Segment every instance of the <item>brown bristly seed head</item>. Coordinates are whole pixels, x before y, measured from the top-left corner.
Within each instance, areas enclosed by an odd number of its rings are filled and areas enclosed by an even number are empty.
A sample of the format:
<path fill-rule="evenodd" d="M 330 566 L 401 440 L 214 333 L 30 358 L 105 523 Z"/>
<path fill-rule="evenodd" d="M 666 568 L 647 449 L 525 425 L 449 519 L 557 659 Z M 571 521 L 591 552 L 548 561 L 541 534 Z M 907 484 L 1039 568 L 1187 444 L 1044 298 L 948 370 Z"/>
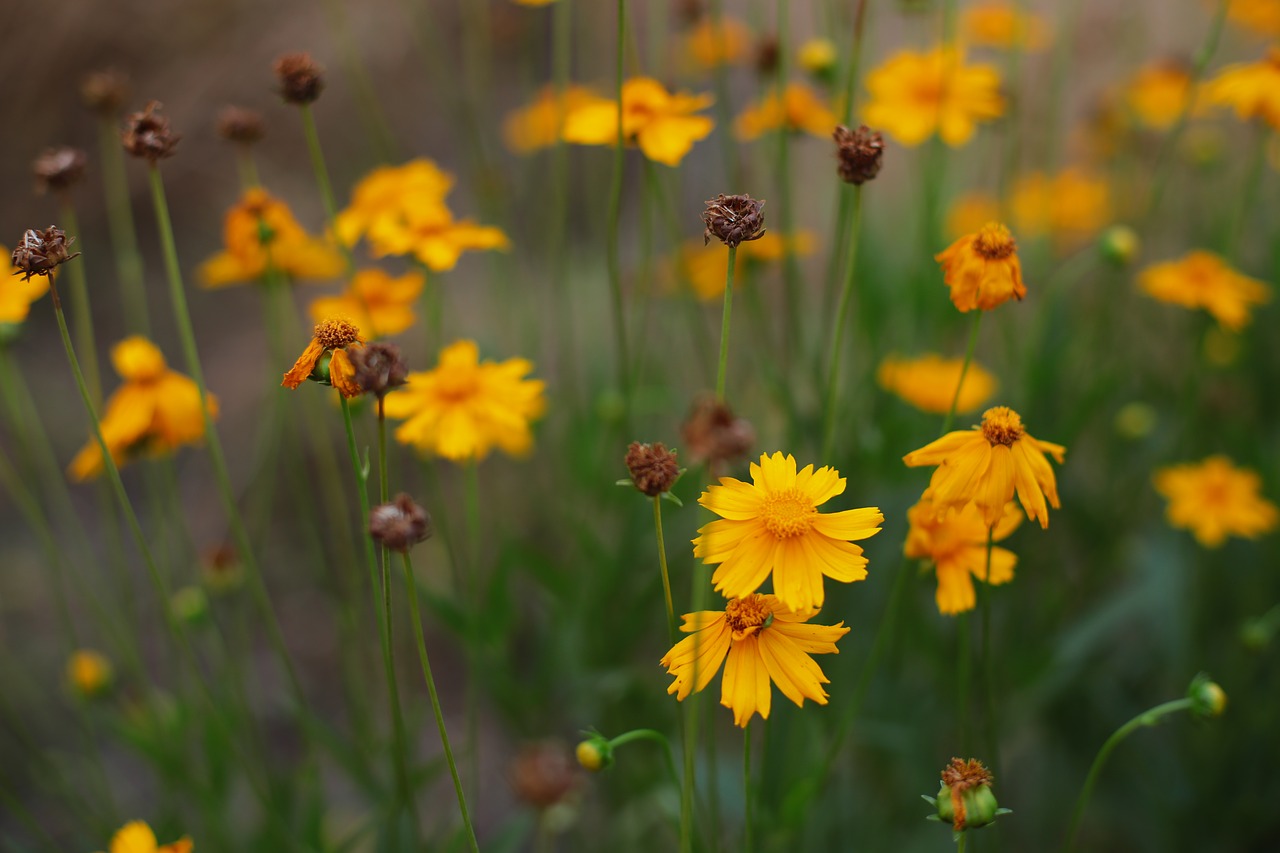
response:
<path fill-rule="evenodd" d="M 90 72 L 82 79 L 80 87 L 81 98 L 86 107 L 102 116 L 113 117 L 117 115 L 128 98 L 128 76 L 117 69 L 107 68 Z"/>
<path fill-rule="evenodd" d="M 247 146 L 260 141 L 265 133 L 263 114 L 255 110 L 232 105 L 222 107 L 217 120 L 217 129 L 219 136 L 228 141 Z"/>
<path fill-rule="evenodd" d="M 369 513 L 369 534 L 386 549 L 403 553 L 408 551 L 412 546 L 429 538 L 433 531 L 430 516 L 424 508 L 416 504 L 407 493 L 399 493 L 392 502 L 374 507 Z"/>
<path fill-rule="evenodd" d="M 402 386 L 407 382 L 408 368 L 397 345 L 384 342 L 374 342 L 349 354 L 354 368 L 354 381 L 365 393 L 372 393 L 379 397 L 385 395 L 391 389 Z"/>
<path fill-rule="evenodd" d="M 679 477 L 679 469 L 676 451 L 667 449 L 663 443 L 647 444 L 632 442 L 629 446 L 624 461 L 633 482 L 638 490 L 649 497 L 655 497 L 669 491 Z"/>
<path fill-rule="evenodd" d="M 279 83 L 279 92 L 286 102 L 301 105 L 307 105 L 318 99 L 324 87 L 323 70 L 311 57 L 309 53 L 299 52 L 282 55 L 275 62 L 274 67 Z"/>
<path fill-rule="evenodd" d="M 52 192 L 64 192 L 83 178 L 87 165 L 87 156 L 82 150 L 64 146 L 47 149 L 33 162 L 33 170 L 37 183 L 37 191 L 41 193 Z"/>
<path fill-rule="evenodd" d="M 755 68 L 758 74 L 765 77 L 771 76 L 777 72 L 781 57 L 781 47 L 777 36 L 773 34 L 763 34 L 757 41 L 754 52 L 754 60 Z"/>
<path fill-rule="evenodd" d="M 838 173 L 845 182 L 855 185 L 860 185 L 875 178 L 881 168 L 884 149 L 884 142 L 882 133 L 871 131 L 867 126 L 863 125 L 854 130 L 838 125 L 832 134 L 837 147 Z"/>
<path fill-rule="evenodd" d="M 42 231 L 28 229 L 11 255 L 11 263 L 16 269 L 15 274 L 24 274 L 23 280 L 27 280 L 36 275 L 44 275 L 52 279 L 52 272 L 58 266 L 80 255 L 79 251 L 73 254 L 69 252 L 69 246 L 75 241 L 74 237 L 68 239 L 62 230 L 52 225 Z"/>
<path fill-rule="evenodd" d="M 994 777 L 986 767 L 977 759 L 964 760 L 957 757 L 953 757 L 947 767 L 941 771 L 941 781 L 955 793 L 962 793 L 967 790 L 984 785 L 989 785 L 994 781 Z"/>
<path fill-rule="evenodd" d="M 743 457 L 755 443 L 755 432 L 750 422 L 735 415 L 728 405 L 717 401 L 710 395 L 703 395 L 696 400 L 682 427 L 683 446 L 693 460 L 707 462 L 712 465 L 731 461 Z"/>
<path fill-rule="evenodd" d="M 316 324 L 313 331 L 314 338 L 327 350 L 341 349 L 360 340 L 360 332 L 357 326 L 348 319 L 337 317 L 323 320 Z"/>
<path fill-rule="evenodd" d="M 517 797 L 523 802 L 540 811 L 555 805 L 571 794 L 581 781 L 581 770 L 569 748 L 563 743 L 556 741 L 540 741 L 522 746 L 508 767 L 508 780 Z"/>
<path fill-rule="evenodd" d="M 720 194 L 715 198 L 706 201 L 702 219 L 704 223 L 704 246 L 713 236 L 731 248 L 735 248 L 743 242 L 760 239 L 765 232 L 762 208 L 765 202 L 745 194 L 737 195 Z"/>
<path fill-rule="evenodd" d="M 168 118 L 160 114 L 163 105 L 157 101 L 153 100 L 147 103 L 143 111 L 130 114 L 126 117 L 122 137 L 122 143 L 126 151 L 133 156 L 147 160 L 154 165 L 160 159 L 172 156 L 176 145 L 182 137 L 171 130 Z"/>

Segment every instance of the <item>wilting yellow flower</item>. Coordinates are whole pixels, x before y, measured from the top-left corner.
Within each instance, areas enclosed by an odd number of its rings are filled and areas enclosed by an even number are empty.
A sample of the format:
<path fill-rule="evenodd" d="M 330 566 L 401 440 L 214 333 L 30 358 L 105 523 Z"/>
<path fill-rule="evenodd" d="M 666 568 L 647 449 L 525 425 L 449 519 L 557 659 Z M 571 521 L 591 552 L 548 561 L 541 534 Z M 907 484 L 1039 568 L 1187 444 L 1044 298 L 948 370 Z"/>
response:
<path fill-rule="evenodd" d="M 1040 17 L 1032 13 L 1021 11 L 1005 0 L 990 0 L 966 8 L 961 17 L 961 29 L 965 39 L 971 44 L 1006 49 L 1017 47 L 1029 51 L 1041 50 L 1048 42 L 1048 28 Z"/>
<path fill-rule="evenodd" d="M 115 370 L 125 382 L 108 399 L 100 423 L 103 440 L 117 466 L 141 454 L 162 455 L 184 445 L 198 442 L 204 438 L 204 424 L 198 387 L 190 378 L 169 369 L 160 350 L 146 338 L 134 335 L 113 346 L 111 357 Z M 80 481 L 99 475 L 105 466 L 96 440 L 90 440 L 72 461 L 68 470 L 73 479 Z M 217 417 L 218 407 L 216 397 L 208 395 L 209 416 Z"/>
<path fill-rule="evenodd" d="M 1141 68 L 1127 85 L 1124 94 L 1125 102 L 1130 112 L 1143 126 L 1156 130 L 1165 130 L 1173 126 L 1185 109 L 1192 92 L 1190 74 L 1184 66 L 1176 62 L 1162 61 L 1148 64 Z"/>
<path fill-rule="evenodd" d="M 90 649 L 77 649 L 69 657 L 66 667 L 66 674 L 68 682 L 74 691 L 84 697 L 96 696 L 108 688 L 113 680 L 113 668 L 109 660 L 100 652 Z"/>
<path fill-rule="evenodd" d="M 171 844 L 159 845 L 153 831 L 144 821 L 134 821 L 127 824 L 115 833 L 110 843 L 109 853 L 190 853 L 193 849 L 193 842 L 185 837 Z"/>
<path fill-rule="evenodd" d="M 1149 295 L 1159 300 L 1191 309 L 1203 308 L 1213 316 L 1221 326 L 1233 330 L 1241 329 L 1250 322 L 1252 306 L 1266 304 L 1271 299 L 1270 287 L 1263 282 L 1243 275 L 1232 268 L 1219 255 L 1203 250 L 1194 250 L 1178 260 L 1155 264 L 1144 269 L 1138 276 L 1138 285 Z"/>
<path fill-rule="evenodd" d="M 1280 0 L 1232 0 L 1227 11 L 1228 19 L 1240 26 L 1258 35 L 1273 38 L 1280 37 Z"/>
<path fill-rule="evenodd" d="M 527 154 L 555 145 L 561 135 L 566 118 L 569 113 L 584 106 L 604 100 L 590 88 L 577 85 L 567 85 L 562 95 L 553 84 L 542 88 L 532 103 L 509 113 L 504 123 L 504 138 L 509 149 L 518 154 Z"/>
<path fill-rule="evenodd" d="M 1214 548 L 1221 546 L 1228 536 L 1255 538 L 1274 529 L 1280 516 L 1276 506 L 1261 496 L 1261 477 L 1252 470 L 1236 467 L 1227 456 L 1213 455 L 1199 463 L 1185 463 L 1159 469 L 1152 477 L 1156 490 L 1169 501 L 1166 513 L 1168 522 L 1174 527 L 1189 530 L 1203 547 Z"/>
<path fill-rule="evenodd" d="M 824 38 L 814 38 L 806 41 L 798 48 L 796 56 L 798 65 L 811 75 L 821 78 L 829 74 L 833 69 L 837 60 L 837 50 L 835 45 L 831 40 Z"/>
<path fill-rule="evenodd" d="M 1008 502 L 994 528 L 989 527 L 974 504 L 970 503 L 958 510 L 953 508 L 940 511 L 934 504 L 927 489 L 919 502 L 908 510 L 909 529 L 904 549 L 905 557 L 928 560 L 934 564 L 937 577 L 936 605 L 941 614 L 955 614 L 973 609 L 975 605 L 974 577 L 994 585 L 1002 584 L 1012 579 L 1017 556 L 1005 548 L 991 548 L 990 577 L 987 571 L 987 543 L 990 530 L 992 543 L 1007 538 L 1022 522 L 1022 513 L 1014 502 Z"/>
<path fill-rule="evenodd" d="M 723 612 L 703 611 L 684 615 L 681 631 L 692 634 L 675 645 L 660 661 L 674 679 L 667 692 L 682 701 L 691 693 L 703 690 L 726 660 L 721 691 L 721 705 L 733 709 L 735 724 L 744 728 L 756 713 L 766 720 L 771 712 L 771 681 L 799 707 L 806 698 L 825 706 L 828 697 L 822 685 L 830 682 L 809 655 L 839 652 L 835 643 L 850 630 L 841 622 L 831 627 L 805 624 L 817 611 L 796 611 L 774 596 L 753 594 L 729 600 Z"/>
<path fill-rule="evenodd" d="M 622 94 L 622 134 L 626 143 L 638 145 L 647 158 L 671 166 L 676 166 L 696 142 L 710 135 L 715 124 L 710 118 L 694 114 L 709 107 L 714 101 L 710 95 L 692 95 L 681 91 L 671 95 L 659 81 L 646 77 L 636 77 L 624 82 Z M 614 145 L 617 140 L 618 105 L 612 99 L 580 107 L 568 115 L 564 135 L 567 142 L 592 145 Z"/>
<path fill-rule="evenodd" d="M 946 232 L 954 240 L 971 233 L 977 232 L 986 224 L 1000 219 L 1000 203 L 992 194 L 980 191 L 973 191 L 961 195 L 952 201 L 946 217 Z"/>
<path fill-rule="evenodd" d="M 698 298 L 704 301 L 719 301 L 723 295 L 727 274 L 728 257 L 721 244 L 706 245 L 702 239 L 693 239 L 680 248 L 678 260 L 681 275 L 693 289 Z M 788 239 L 770 230 L 757 240 L 740 243 L 737 252 L 738 271 L 742 271 L 744 265 L 762 265 L 782 260 L 789 252 L 802 257 L 812 253 L 816 239 L 811 231 L 798 231 Z M 738 277 L 735 284 L 742 280 Z"/>
<path fill-rule="evenodd" d="M 708 69 L 740 62 L 748 56 L 752 41 L 751 32 L 744 23 L 726 15 L 721 15 L 718 25 L 714 15 L 703 15 L 685 37 L 686 53 L 692 63 L 701 68 Z"/>
<path fill-rule="evenodd" d="M 410 203 L 403 206 L 401 218 L 395 220 L 383 218 L 374 222 L 367 234 L 369 244 L 375 257 L 412 254 L 433 272 L 449 271 L 455 267 L 463 252 L 481 250 L 507 250 L 511 245 L 505 233 L 497 227 L 480 225 L 471 220 L 455 220 L 451 212 L 443 203 L 429 201 L 420 204 Z"/>
<path fill-rule="evenodd" d="M 934 258 L 943 267 L 945 284 L 950 290 L 950 298 L 958 310 L 965 312 L 976 309 L 990 310 L 1012 298 L 1020 300 L 1026 295 L 1014 238 L 1008 228 L 998 222 L 989 222 L 977 232 L 960 238 Z"/>
<path fill-rule="evenodd" d="M 1036 173 L 1023 176 L 1014 186 L 1011 202 L 1014 220 L 1022 236 L 1033 236 L 1047 233 L 1062 239 L 1078 238 L 1090 235 L 1107 224 L 1111 216 L 1110 193 L 1108 185 L 1104 179 L 1092 176 L 1079 169 L 1069 168 L 1054 176 Z"/>
<path fill-rule="evenodd" d="M 523 378 L 534 368 L 532 362 L 518 357 L 501 362 L 480 361 L 476 342 L 461 339 L 441 351 L 437 367 L 431 371 L 409 373 L 407 386 L 388 395 L 385 400 L 386 416 L 406 421 L 396 430 L 396 440 L 454 461 L 481 460 L 496 447 L 511 455 L 523 455 L 530 451 L 533 441 L 530 423 L 542 415 L 545 405 L 543 381 Z"/>
<path fill-rule="evenodd" d="M 934 505 L 942 512 L 950 508 L 960 510 L 972 502 L 982 514 L 983 523 L 990 527 L 998 522 L 1015 491 L 1028 517 L 1048 528 L 1047 503 L 1056 509 L 1060 506 L 1053 471 L 1045 457 L 1046 452 L 1061 464 L 1066 453 L 1063 446 L 1036 439 L 1026 431 L 1018 414 L 1007 407 L 993 407 L 984 413 L 982 423 L 970 430 L 954 431 L 903 457 L 907 467 L 937 466 L 929 486 Z"/>
<path fill-rule="evenodd" d="M 49 278 L 42 275 L 24 279 L 19 276 L 19 271 L 6 260 L 11 257 L 10 250 L 0 245 L 0 316 L 0 326 L 20 324 L 26 320 L 31 305 L 45 294 L 49 288 Z M 5 337 L 4 329 L 0 327 L 0 341 Z"/>
<path fill-rule="evenodd" d="M 916 146 L 937 133 L 948 146 L 956 147 L 965 144 L 975 134 L 977 123 L 996 119 L 1004 113 L 1005 103 L 999 92 L 1000 80 L 997 70 L 989 64 L 966 65 L 962 56 L 956 50 L 939 48 L 927 53 L 901 51 L 868 74 L 867 85 L 871 98 L 863 111 L 866 123 L 891 135 L 903 145 Z"/>
<path fill-rule="evenodd" d="M 210 288 L 261 280 L 270 268 L 295 279 L 329 279 L 340 275 L 346 266 L 343 256 L 328 242 L 308 235 L 285 204 L 260 188 L 246 189 L 239 202 L 227 212 L 223 229 L 224 250 L 203 262 L 197 272 L 203 286 Z"/>
<path fill-rule="evenodd" d="M 330 317 L 348 317 L 371 337 L 376 338 L 398 334 L 411 327 L 415 320 L 413 303 L 420 295 L 424 285 L 424 276 L 418 272 L 410 272 L 398 278 L 394 278 L 380 268 L 372 268 L 358 271 L 347 289 L 337 296 L 321 297 L 313 300 L 309 308 L 312 319 L 318 322 Z"/>
<path fill-rule="evenodd" d="M 739 599 L 756 591 L 772 572 L 774 592 L 788 608 L 817 611 L 824 602 L 823 576 L 845 583 L 865 579 L 867 561 L 861 548 L 850 541 L 866 539 L 878 532 L 884 517 L 878 508 L 871 507 L 821 514 L 816 508 L 844 492 L 847 483 L 834 468 L 809 465 L 798 472 L 795 457 L 777 452 L 772 455 L 762 454 L 759 464 L 751 463 L 752 484 L 724 476 L 701 495 L 698 503 L 722 517 L 703 526 L 694 542 L 694 555 L 707 564 L 719 564 L 711 577 L 717 592 Z"/>
<path fill-rule="evenodd" d="M 771 90 L 760 100 L 747 106 L 735 121 L 735 136 L 745 141 L 755 140 L 769 131 L 784 130 L 791 132 L 803 132 L 823 138 L 829 137 L 838 120 L 835 114 L 814 89 L 802 83 L 794 82 L 788 84 L 781 96 L 776 89 Z"/>
<path fill-rule="evenodd" d="M 961 358 L 947 359 L 932 352 L 913 359 L 902 359 L 890 354 L 881 362 L 877 374 L 879 385 L 924 412 L 944 414 L 950 411 L 964 363 Z M 976 410 L 994 394 L 998 384 L 994 376 L 975 362 L 970 364 L 964 379 L 964 384 L 956 403 L 956 413 L 966 413 Z"/>
<path fill-rule="evenodd" d="M 1231 107 L 1241 120 L 1260 118 L 1267 122 L 1274 128 L 1280 129 L 1280 46 L 1272 46 L 1263 60 L 1253 63 L 1232 65 L 1225 68 L 1206 84 L 1205 91 L 1209 103 Z"/>
<path fill-rule="evenodd" d="M 442 204 L 454 184 L 453 176 L 443 171 L 433 162 L 423 157 L 398 166 L 386 166 L 375 168 L 357 183 L 353 190 L 351 204 L 337 215 L 335 226 L 338 236 L 345 245 L 352 246 L 367 232 L 382 221 L 398 222 L 402 218 L 404 208 L 409 205 Z"/>
<path fill-rule="evenodd" d="M 358 396 L 362 391 L 354 380 L 354 368 L 347 350 L 363 346 L 364 338 L 356 325 L 347 319 L 331 317 L 323 320 L 315 325 L 312 339 L 294 364 L 284 375 L 282 386 L 295 389 L 309 378 L 331 385 L 347 398 Z M 325 355 L 329 356 L 327 365 L 320 364 Z"/>

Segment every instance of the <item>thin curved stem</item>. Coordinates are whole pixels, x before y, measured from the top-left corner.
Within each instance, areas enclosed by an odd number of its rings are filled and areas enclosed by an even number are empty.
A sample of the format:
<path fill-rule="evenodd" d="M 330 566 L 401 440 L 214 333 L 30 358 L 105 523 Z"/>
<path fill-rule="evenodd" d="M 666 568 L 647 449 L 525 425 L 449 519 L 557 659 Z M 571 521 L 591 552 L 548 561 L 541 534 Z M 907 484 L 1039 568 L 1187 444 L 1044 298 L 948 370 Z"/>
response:
<path fill-rule="evenodd" d="M 719 403 L 724 401 L 725 395 L 732 300 L 737 246 L 729 246 L 728 251 L 728 257 L 726 281 L 723 304 L 721 334 L 716 385 L 716 399 Z"/>
<path fill-rule="evenodd" d="M 982 318 L 984 312 L 979 308 L 975 313 L 971 326 L 970 334 L 961 371 L 952 400 L 941 430 L 939 435 L 945 435 L 950 429 L 953 424 L 964 381 L 972 361 L 975 350 Z"/>
<path fill-rule="evenodd" d="M 994 535 L 994 526 L 988 528 L 984 576 L 979 589 L 981 616 L 980 656 L 982 671 L 984 698 L 984 721 L 990 767 L 997 776 L 1000 772 L 999 729 L 996 718 L 996 705 L 994 699 L 994 667 L 990 644 L 991 627 L 990 626 L 991 570 Z"/>
<path fill-rule="evenodd" d="M 620 225 L 625 161 L 624 154 L 625 139 L 623 133 L 623 92 L 626 27 L 626 0 L 617 0 L 617 14 L 615 80 L 615 94 L 617 107 L 613 166 L 609 200 L 607 252 L 608 274 L 611 288 L 613 329 L 616 347 L 617 375 L 624 406 L 622 420 L 624 431 L 629 432 L 631 400 L 631 379 L 620 260 Z"/>
<path fill-rule="evenodd" d="M 824 407 L 821 460 L 829 461 L 833 443 L 836 419 L 839 367 L 844 335 L 853 301 L 853 295 L 856 278 L 857 253 L 862 214 L 862 186 L 855 186 L 850 191 L 852 198 L 852 226 L 849 238 L 849 249 L 844 281 L 835 317 L 830 349 L 828 356 L 826 393 L 824 399 Z"/>

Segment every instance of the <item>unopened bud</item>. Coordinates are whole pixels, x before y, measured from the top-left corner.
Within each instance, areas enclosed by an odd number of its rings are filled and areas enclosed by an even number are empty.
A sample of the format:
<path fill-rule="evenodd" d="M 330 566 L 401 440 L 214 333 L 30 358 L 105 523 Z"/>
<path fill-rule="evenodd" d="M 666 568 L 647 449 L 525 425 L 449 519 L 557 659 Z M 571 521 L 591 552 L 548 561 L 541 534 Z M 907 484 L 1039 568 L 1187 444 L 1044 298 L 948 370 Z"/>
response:
<path fill-rule="evenodd" d="M 585 769 L 592 772 L 598 772 L 610 766 L 613 762 L 613 752 L 611 744 L 602 735 L 595 734 L 578 744 L 575 751 L 576 758 L 581 766 Z"/>
<path fill-rule="evenodd" d="M 174 617 L 180 621 L 190 625 L 195 625 L 203 622 L 208 615 L 208 599 L 204 590 L 197 586 L 187 586 L 175 591 L 170 600 L 170 604 Z"/>
<path fill-rule="evenodd" d="M 1125 225 L 1114 225 L 1104 231 L 1099 240 L 1099 249 L 1104 259 L 1118 268 L 1130 265 L 1138 257 L 1141 246 L 1139 237 L 1134 229 Z"/>
<path fill-rule="evenodd" d="M 1221 716 L 1227 706 L 1227 696 L 1222 688 L 1205 674 L 1201 673 L 1195 677 L 1189 687 L 1187 695 L 1192 703 L 1192 712 L 1199 717 L 1205 718 Z"/>

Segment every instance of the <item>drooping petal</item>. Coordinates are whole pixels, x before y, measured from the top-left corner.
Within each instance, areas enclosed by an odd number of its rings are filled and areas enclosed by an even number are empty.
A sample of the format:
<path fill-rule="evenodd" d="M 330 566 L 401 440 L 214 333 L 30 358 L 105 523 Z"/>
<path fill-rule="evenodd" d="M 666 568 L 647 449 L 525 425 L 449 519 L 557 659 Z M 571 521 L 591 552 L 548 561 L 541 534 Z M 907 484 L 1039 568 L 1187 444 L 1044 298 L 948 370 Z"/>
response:
<path fill-rule="evenodd" d="M 723 675 L 721 704 L 733 710 L 735 724 L 744 728 L 756 712 L 767 720 L 771 709 L 771 689 L 769 675 L 760 655 L 758 636 L 752 635 L 732 644 L 728 654 Z"/>

